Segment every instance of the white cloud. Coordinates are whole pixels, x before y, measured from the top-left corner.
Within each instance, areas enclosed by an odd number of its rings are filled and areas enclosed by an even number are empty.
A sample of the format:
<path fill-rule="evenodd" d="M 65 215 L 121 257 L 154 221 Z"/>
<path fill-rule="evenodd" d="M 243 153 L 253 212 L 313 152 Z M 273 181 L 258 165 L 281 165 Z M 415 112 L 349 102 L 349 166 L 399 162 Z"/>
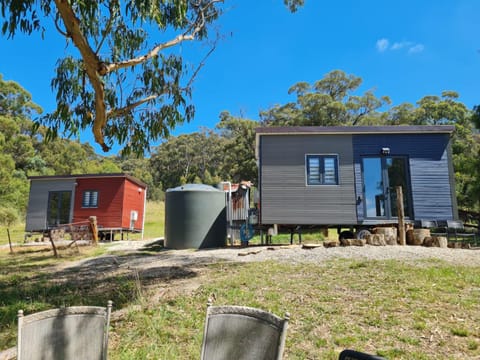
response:
<path fill-rule="evenodd" d="M 392 45 L 391 50 L 399 50 L 406 47 L 412 46 L 413 44 L 412 42 L 404 41 L 400 42 L 396 42 Z"/>
<path fill-rule="evenodd" d="M 379 39 L 376 43 L 376 47 L 379 52 L 383 52 L 387 50 L 389 46 L 389 40 L 385 38 L 381 38 L 383 39 Z"/>
<path fill-rule="evenodd" d="M 422 44 L 409 41 L 393 42 L 391 45 L 390 42 L 387 38 L 382 38 L 376 41 L 376 48 L 378 52 L 395 51 L 399 51 L 403 49 L 409 54 L 415 54 L 423 52 L 426 47 Z"/>
<path fill-rule="evenodd" d="M 412 46 L 408 49 L 408 53 L 410 54 L 414 54 L 418 53 L 423 52 L 424 48 L 424 45 L 422 44 L 417 44 L 413 46 Z"/>

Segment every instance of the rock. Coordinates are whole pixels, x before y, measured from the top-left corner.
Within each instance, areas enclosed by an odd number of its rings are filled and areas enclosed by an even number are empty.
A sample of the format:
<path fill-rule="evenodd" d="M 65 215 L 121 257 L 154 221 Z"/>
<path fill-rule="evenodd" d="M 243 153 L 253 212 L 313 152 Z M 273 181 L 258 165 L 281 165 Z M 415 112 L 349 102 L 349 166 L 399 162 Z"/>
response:
<path fill-rule="evenodd" d="M 425 238 L 430 236 L 430 229 L 415 229 L 411 230 L 406 231 L 406 243 L 409 245 L 423 245 L 423 243 Z"/>
<path fill-rule="evenodd" d="M 366 240 L 364 239 L 341 239 L 340 242 L 342 246 L 363 246 L 366 244 Z"/>
<path fill-rule="evenodd" d="M 448 242 L 447 248 L 461 249 L 471 249 L 471 245 L 468 243 L 457 242 L 453 241 L 455 242 Z"/>
<path fill-rule="evenodd" d="M 440 236 L 436 236 L 438 237 L 433 237 L 433 246 L 436 247 L 443 248 L 447 248 L 448 246 L 448 242 L 446 237 Z"/>
<path fill-rule="evenodd" d="M 377 246 L 384 246 L 386 245 L 385 236 L 384 234 L 371 234 L 366 236 L 366 243 L 370 245 Z"/>
<path fill-rule="evenodd" d="M 426 237 L 425 237 L 423 242 L 423 246 L 428 247 L 433 247 L 434 245 L 433 246 L 434 237 L 428 236 Z"/>
<path fill-rule="evenodd" d="M 324 246 L 320 243 L 306 243 L 302 245 L 302 249 L 312 249 Z"/>
<path fill-rule="evenodd" d="M 257 250 L 246 251 L 244 252 L 240 252 L 239 251 L 238 256 L 241 256 L 254 255 L 259 253 L 263 250 L 259 249 L 255 249 Z"/>
<path fill-rule="evenodd" d="M 323 246 L 327 248 L 336 247 L 337 247 L 341 244 L 339 243 L 341 242 L 333 240 L 335 241 L 325 241 L 323 242 Z"/>
<path fill-rule="evenodd" d="M 398 243 L 397 228 L 395 227 L 378 227 L 376 228 L 375 229 L 375 234 L 382 235 L 384 235 L 384 238 L 385 244 L 378 244 L 379 245 L 395 245 Z M 372 245 L 376 245 L 376 244 L 372 244 Z"/>

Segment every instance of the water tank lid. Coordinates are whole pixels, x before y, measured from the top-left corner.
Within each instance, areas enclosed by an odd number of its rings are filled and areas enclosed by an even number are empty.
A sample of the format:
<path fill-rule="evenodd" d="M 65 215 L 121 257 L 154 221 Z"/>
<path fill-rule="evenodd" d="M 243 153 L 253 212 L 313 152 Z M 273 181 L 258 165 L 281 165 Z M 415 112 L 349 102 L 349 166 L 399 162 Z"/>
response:
<path fill-rule="evenodd" d="M 209 185 L 201 184 L 184 184 L 186 185 L 179 186 L 175 188 L 173 188 L 167 189 L 167 192 L 182 191 L 193 191 L 218 192 L 222 192 L 222 191 L 216 188 Z"/>

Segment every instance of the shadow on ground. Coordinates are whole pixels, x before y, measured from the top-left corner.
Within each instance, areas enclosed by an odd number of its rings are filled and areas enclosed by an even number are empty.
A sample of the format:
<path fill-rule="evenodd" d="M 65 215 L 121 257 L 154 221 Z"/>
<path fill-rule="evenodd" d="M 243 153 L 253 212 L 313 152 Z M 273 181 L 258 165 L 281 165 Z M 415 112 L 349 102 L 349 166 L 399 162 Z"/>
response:
<path fill-rule="evenodd" d="M 10 327 L 15 323 L 17 310 L 22 309 L 29 313 L 62 306 L 85 305 L 94 305 L 101 306 L 109 300 L 113 300 L 116 311 L 135 301 L 142 287 L 153 285 L 163 286 L 174 280 L 193 280 L 198 276 L 204 266 L 220 260 L 208 255 L 208 251 L 201 255 L 192 256 L 188 254 L 162 248 L 160 244 L 154 242 L 136 250 L 118 251 L 93 258 L 63 262 L 56 265 L 42 265 L 42 259 L 51 259 L 51 253 L 40 253 L 27 257 L 13 256 L 0 271 L 0 301 L 0 328 Z"/>

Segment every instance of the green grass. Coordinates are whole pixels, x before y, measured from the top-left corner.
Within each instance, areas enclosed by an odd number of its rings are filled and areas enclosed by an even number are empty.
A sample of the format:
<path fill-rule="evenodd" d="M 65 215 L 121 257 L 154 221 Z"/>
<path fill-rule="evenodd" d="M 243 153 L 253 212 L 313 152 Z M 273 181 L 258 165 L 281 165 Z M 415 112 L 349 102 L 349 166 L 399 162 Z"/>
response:
<path fill-rule="evenodd" d="M 478 303 L 480 280 L 480 269 L 449 266 L 439 262 L 423 262 L 420 267 L 395 261 L 377 262 L 361 262 L 346 260 L 337 260 L 322 264 L 292 265 L 275 263 L 221 264 L 209 267 L 199 281 L 200 287 L 192 294 L 167 297 L 154 304 L 143 301 L 140 308 L 129 311 L 127 317 L 114 324 L 115 341 L 110 353 L 112 359 L 173 358 L 194 359 L 199 357 L 206 300 L 214 295 L 216 304 L 240 304 L 262 308 L 280 315 L 288 311 L 291 315 L 286 347 L 286 359 L 336 359 L 343 348 L 352 348 L 378 354 L 391 359 L 441 359 L 469 358 L 477 358 L 480 354 L 478 347 L 480 340 L 478 307 L 464 308 L 459 299 L 466 303 Z M 431 271 L 440 273 L 432 284 Z M 418 326 L 420 316 L 424 325 Z M 147 300 L 153 293 L 144 294 Z"/>
<path fill-rule="evenodd" d="M 146 212 L 144 228 L 144 239 L 151 239 L 165 236 L 164 235 L 165 207 L 164 202 L 156 202 L 148 201 L 146 207 Z M 131 239 L 140 239 L 142 235 L 138 234 L 133 234 L 128 237 Z"/>
<path fill-rule="evenodd" d="M 4 226 L 0 226 L 0 245 L 7 245 L 8 243 L 8 235 L 7 228 L 8 230 L 10 234 L 10 238 L 12 243 L 23 243 L 24 239 L 25 231 L 25 224 L 23 223 L 18 223 L 9 227 Z"/>
<path fill-rule="evenodd" d="M 28 313 L 65 305 L 93 304 L 102 305 L 109 299 L 113 299 L 115 311 L 121 310 L 112 323 L 109 358 L 114 359 L 198 359 L 200 350 L 207 298 L 214 298 L 216 304 L 237 304 L 262 308 L 281 315 L 288 311 L 291 316 L 286 345 L 286 359 L 336 359 L 343 348 L 353 348 L 395 359 L 439 359 L 480 358 L 480 314 L 478 310 L 480 294 L 480 267 L 453 266 L 439 261 L 420 261 L 416 262 L 335 260 L 316 264 L 294 264 L 267 262 L 238 264 L 226 263 L 191 268 L 178 266 L 166 269 L 157 274 L 161 267 L 144 271 L 115 274 L 98 265 L 92 265 L 92 269 L 78 267 L 65 271 L 51 266 L 103 251 L 93 248 L 80 254 L 64 254 L 62 258 L 54 259 L 48 250 L 12 255 L 5 252 L 0 255 L 0 350 L 15 345 L 15 314 L 21 307 Z M 120 253 L 115 255 L 120 263 L 134 255 Z M 135 255 L 162 257 L 162 253 L 150 252 Z"/>

